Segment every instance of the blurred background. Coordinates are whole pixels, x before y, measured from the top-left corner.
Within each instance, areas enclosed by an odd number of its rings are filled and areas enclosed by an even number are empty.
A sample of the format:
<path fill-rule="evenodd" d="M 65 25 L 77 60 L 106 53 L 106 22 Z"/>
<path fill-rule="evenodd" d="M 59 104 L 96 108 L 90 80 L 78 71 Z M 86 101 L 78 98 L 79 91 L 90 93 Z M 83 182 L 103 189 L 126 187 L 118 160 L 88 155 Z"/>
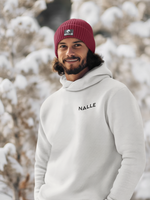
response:
<path fill-rule="evenodd" d="M 0 200 L 33 200 L 34 176 L 34 161 L 38 127 L 39 121 L 39 112 L 42 102 L 51 94 L 61 87 L 58 74 L 52 72 L 51 63 L 55 56 L 54 52 L 53 37 L 56 30 L 61 23 L 71 18 L 79 18 L 87 21 L 92 26 L 96 43 L 96 53 L 102 55 L 108 68 L 112 71 L 114 78 L 126 84 L 137 99 L 143 119 L 145 143 L 146 148 L 147 160 L 145 171 L 138 184 L 132 197 L 132 200 L 150 200 L 150 0 L 95 0 L 91 1 L 85 0 L 0 0 Z"/>

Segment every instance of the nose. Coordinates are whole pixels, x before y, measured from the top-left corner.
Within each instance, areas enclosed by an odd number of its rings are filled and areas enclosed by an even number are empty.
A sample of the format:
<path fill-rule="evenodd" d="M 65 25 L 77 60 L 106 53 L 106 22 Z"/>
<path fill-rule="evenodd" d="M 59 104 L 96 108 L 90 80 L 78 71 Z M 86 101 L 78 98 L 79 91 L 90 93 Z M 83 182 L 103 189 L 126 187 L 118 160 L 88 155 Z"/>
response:
<path fill-rule="evenodd" d="M 67 51 L 66 52 L 66 56 L 71 57 L 72 55 L 76 55 L 74 53 L 74 51 L 72 47 L 68 47 Z"/>

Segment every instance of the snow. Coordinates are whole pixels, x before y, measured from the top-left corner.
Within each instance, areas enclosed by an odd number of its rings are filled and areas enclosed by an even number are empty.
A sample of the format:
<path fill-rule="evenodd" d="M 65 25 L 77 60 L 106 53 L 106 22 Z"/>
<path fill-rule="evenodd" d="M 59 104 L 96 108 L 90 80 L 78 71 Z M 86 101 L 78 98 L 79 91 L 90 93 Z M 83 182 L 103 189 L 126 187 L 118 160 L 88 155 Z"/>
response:
<path fill-rule="evenodd" d="M 34 122 L 33 118 L 29 117 L 31 118 L 28 118 L 27 122 L 29 127 L 30 127 L 34 126 Z"/>
<path fill-rule="evenodd" d="M 14 89 L 13 89 L 7 93 L 6 97 L 10 100 L 12 101 L 10 102 L 14 105 L 16 105 L 18 101 L 17 98 L 16 90 Z"/>
<path fill-rule="evenodd" d="M 28 84 L 27 81 L 26 77 L 20 74 L 19 73 L 16 77 L 14 84 L 15 87 L 22 90 L 26 88 Z"/>
<path fill-rule="evenodd" d="M 21 60 L 21 61 L 17 63 L 15 67 L 20 71 L 25 71 L 23 72 L 27 73 L 31 70 L 33 73 L 38 74 L 39 72 L 39 65 L 43 63 L 44 64 L 48 64 L 48 62 L 54 58 L 54 51 L 51 49 L 46 48 L 44 49 L 40 49 L 42 50 L 35 51 L 29 54 L 26 58 Z"/>
<path fill-rule="evenodd" d="M 4 147 L 3 147 L 6 155 L 13 155 L 11 156 L 16 155 L 16 148 L 14 144 L 10 143 L 6 143 Z"/>
<path fill-rule="evenodd" d="M 148 91 L 146 87 L 145 88 L 145 84 L 141 84 L 140 89 L 135 91 L 135 92 L 139 106 L 142 107 L 142 104 L 144 100 L 147 95 Z"/>
<path fill-rule="evenodd" d="M 142 177 L 138 185 L 135 190 L 136 192 L 136 198 L 139 199 L 149 199 L 150 197 L 150 172 L 145 172 Z"/>
<path fill-rule="evenodd" d="M 44 40 L 44 44 L 47 46 L 51 46 L 54 47 L 54 31 L 51 29 L 45 26 L 41 28 L 40 29 L 38 33 L 43 39 Z"/>
<path fill-rule="evenodd" d="M 10 196 L 5 194 L 0 193 L 0 199 L 5 200 L 13 200 L 13 197 Z"/>
<path fill-rule="evenodd" d="M 5 35 L 5 31 L 2 27 L 0 30 L 0 37 L 4 37 Z"/>
<path fill-rule="evenodd" d="M 101 16 L 101 21 L 103 25 L 104 26 L 108 28 L 113 28 L 113 25 L 117 18 L 118 19 L 122 19 L 123 17 L 123 15 L 122 10 L 117 7 L 110 7 L 112 8 L 108 8 Z"/>
<path fill-rule="evenodd" d="M 26 150 L 26 155 L 32 163 L 32 160 L 36 159 L 35 158 L 35 152 L 32 150 Z"/>
<path fill-rule="evenodd" d="M 0 148 L 0 170 L 3 171 L 4 169 L 4 167 L 7 163 L 5 152 L 3 148 Z"/>
<path fill-rule="evenodd" d="M 36 119 L 40 120 L 39 119 L 39 115 L 40 105 L 41 105 L 43 101 L 41 100 L 37 100 L 35 101 L 34 99 L 30 98 L 29 97 L 28 102 L 31 106 L 31 112 L 32 110 L 35 114 L 36 115 Z M 42 101 L 42 102 L 41 103 L 41 101 Z"/>
<path fill-rule="evenodd" d="M 142 84 L 145 83 L 149 85 L 150 85 L 150 74 L 149 63 L 140 58 L 138 59 L 137 57 L 134 61 L 133 59 L 131 63 L 132 63 L 132 65 L 131 70 L 134 77 L 138 82 Z"/>
<path fill-rule="evenodd" d="M 39 50 L 40 56 L 41 54 L 41 59 L 44 64 L 48 64 L 48 62 L 54 59 L 55 55 L 53 50 L 51 49 L 41 49 L 43 50 Z"/>
<path fill-rule="evenodd" d="M 122 44 L 118 46 L 117 49 L 117 53 L 119 57 L 133 58 L 137 55 L 136 54 L 133 48 L 129 45 Z"/>
<path fill-rule="evenodd" d="M 150 19 L 145 22 L 140 21 L 131 23 L 127 28 L 128 30 L 131 34 L 136 35 L 143 38 L 146 37 L 150 37 Z"/>
<path fill-rule="evenodd" d="M 117 48 L 113 41 L 111 39 L 107 39 L 107 40 L 104 44 L 97 46 L 96 50 L 94 51 L 97 53 L 103 56 L 105 61 L 107 62 L 111 62 L 112 56 L 112 54 L 115 55 L 117 51 Z"/>
<path fill-rule="evenodd" d="M 19 31 L 18 30 L 23 33 L 29 34 L 30 33 L 34 33 L 38 31 L 39 30 L 39 26 L 34 18 L 27 16 L 19 16 L 21 17 L 17 17 L 11 20 L 10 23 L 11 28 L 15 31 Z"/>
<path fill-rule="evenodd" d="M 148 95 L 145 97 L 145 101 L 148 108 L 150 108 L 150 95 Z M 150 126 L 149 128 L 149 133 L 150 131 Z"/>
<path fill-rule="evenodd" d="M 1 55 L 0 56 L 0 69 L 4 69 L 4 68 L 8 69 L 12 68 L 11 64 L 10 63 L 6 57 L 7 56 Z"/>
<path fill-rule="evenodd" d="M 7 14 L 12 13 L 13 9 L 13 8 L 10 4 L 6 4 L 4 8 L 3 9 L 3 13 Z"/>
<path fill-rule="evenodd" d="M 18 6 L 18 0 L 7 0 L 5 3 L 3 10 L 4 13 L 12 13 L 14 8 L 17 8 Z"/>
<path fill-rule="evenodd" d="M 13 7 L 18 7 L 18 0 L 6 0 L 5 3 L 5 5 L 9 5 Z"/>
<path fill-rule="evenodd" d="M 0 177 L 0 199 L 3 200 L 13 200 L 13 193 L 11 188 L 9 188 L 11 187 L 7 185 L 7 182 L 1 174 Z"/>
<path fill-rule="evenodd" d="M 28 79 L 28 84 L 30 85 L 34 84 L 34 85 L 38 84 L 39 80 L 38 76 L 36 75 L 32 75 L 34 76 L 30 76 Z"/>
<path fill-rule="evenodd" d="M 30 73 L 28 72 L 31 71 L 36 74 L 38 74 L 39 70 L 39 67 L 37 62 L 35 61 L 37 60 L 32 59 L 32 57 L 27 56 L 27 57 L 23 59 L 18 63 L 17 63 L 15 67 L 20 71 L 22 71 L 26 73 Z"/>
<path fill-rule="evenodd" d="M 4 126 L 7 125 L 8 127 L 8 123 L 12 123 L 13 122 L 12 117 L 9 113 L 5 112 L 4 112 L 0 119 L 0 123 Z"/>
<path fill-rule="evenodd" d="M 8 126 L 4 126 L 3 129 L 3 135 L 5 138 L 10 137 L 10 136 L 12 133 L 12 127 L 11 130 Z"/>
<path fill-rule="evenodd" d="M 137 8 L 134 3 L 129 1 L 125 1 L 122 6 L 122 10 L 129 16 L 134 18 L 138 18 L 139 14 L 139 12 Z"/>
<path fill-rule="evenodd" d="M 1 100 L 0 101 L 0 114 L 1 116 L 4 112 L 4 106 Z"/>
<path fill-rule="evenodd" d="M 0 85 L 3 80 L 2 76 L 1 78 L 0 76 Z"/>
<path fill-rule="evenodd" d="M 46 9 L 47 8 L 46 4 L 44 0 L 37 0 L 34 4 L 34 8 L 38 9 L 40 12 Z"/>
<path fill-rule="evenodd" d="M 6 34 L 6 36 L 7 38 L 14 37 L 14 31 L 11 29 L 7 29 Z"/>
<path fill-rule="evenodd" d="M 23 169 L 21 165 L 17 162 L 17 160 L 10 156 L 7 156 L 8 161 L 11 163 L 11 168 L 12 166 L 13 170 L 15 170 L 16 173 L 23 175 Z"/>
<path fill-rule="evenodd" d="M 100 10 L 99 6 L 96 5 L 95 2 L 89 1 L 88 2 L 84 2 L 79 9 L 79 18 L 84 20 L 88 22 L 92 27 L 99 22 L 100 18 Z"/>
<path fill-rule="evenodd" d="M 150 121 L 147 121 L 145 124 L 144 128 L 144 132 L 145 140 L 149 138 L 150 140 Z"/>
<path fill-rule="evenodd" d="M 7 92 L 13 89 L 13 84 L 12 83 L 9 79 L 5 79 L 1 82 L 0 87 L 2 94 L 3 92 Z"/>
<path fill-rule="evenodd" d="M 3 98 L 6 98 L 12 101 L 10 102 L 15 105 L 17 104 L 17 96 L 16 91 L 11 81 L 7 79 L 5 79 L 1 82 L 0 87 L 0 91 L 2 92 L 3 96 Z"/>
<path fill-rule="evenodd" d="M 40 79 L 41 83 L 36 86 L 38 87 L 36 87 L 38 91 L 40 96 L 41 96 L 41 99 L 44 99 L 49 96 L 52 92 L 53 87 L 51 83 L 51 86 L 50 83 L 47 81 L 42 81 L 42 79 Z M 33 108 L 35 107 L 34 105 Z"/>

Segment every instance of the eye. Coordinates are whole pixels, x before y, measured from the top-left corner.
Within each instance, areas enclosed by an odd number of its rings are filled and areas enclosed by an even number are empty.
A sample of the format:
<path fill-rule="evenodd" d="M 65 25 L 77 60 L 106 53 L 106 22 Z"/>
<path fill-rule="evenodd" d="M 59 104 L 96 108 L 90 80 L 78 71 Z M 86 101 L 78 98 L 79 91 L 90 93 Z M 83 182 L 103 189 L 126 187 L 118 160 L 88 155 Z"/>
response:
<path fill-rule="evenodd" d="M 67 46 L 65 45 L 60 45 L 59 48 L 65 48 Z"/>
<path fill-rule="evenodd" d="M 75 47 L 81 46 L 81 44 L 75 44 Z"/>

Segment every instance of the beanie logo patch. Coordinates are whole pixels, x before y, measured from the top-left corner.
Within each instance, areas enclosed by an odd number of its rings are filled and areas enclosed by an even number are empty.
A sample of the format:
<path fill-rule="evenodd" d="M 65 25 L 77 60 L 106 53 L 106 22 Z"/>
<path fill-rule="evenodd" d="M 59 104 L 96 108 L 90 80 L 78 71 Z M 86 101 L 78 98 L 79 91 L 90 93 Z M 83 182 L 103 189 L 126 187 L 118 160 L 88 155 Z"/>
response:
<path fill-rule="evenodd" d="M 71 35 L 73 35 L 73 31 L 75 30 L 72 29 L 66 29 L 68 30 L 64 30 L 64 36 Z"/>

